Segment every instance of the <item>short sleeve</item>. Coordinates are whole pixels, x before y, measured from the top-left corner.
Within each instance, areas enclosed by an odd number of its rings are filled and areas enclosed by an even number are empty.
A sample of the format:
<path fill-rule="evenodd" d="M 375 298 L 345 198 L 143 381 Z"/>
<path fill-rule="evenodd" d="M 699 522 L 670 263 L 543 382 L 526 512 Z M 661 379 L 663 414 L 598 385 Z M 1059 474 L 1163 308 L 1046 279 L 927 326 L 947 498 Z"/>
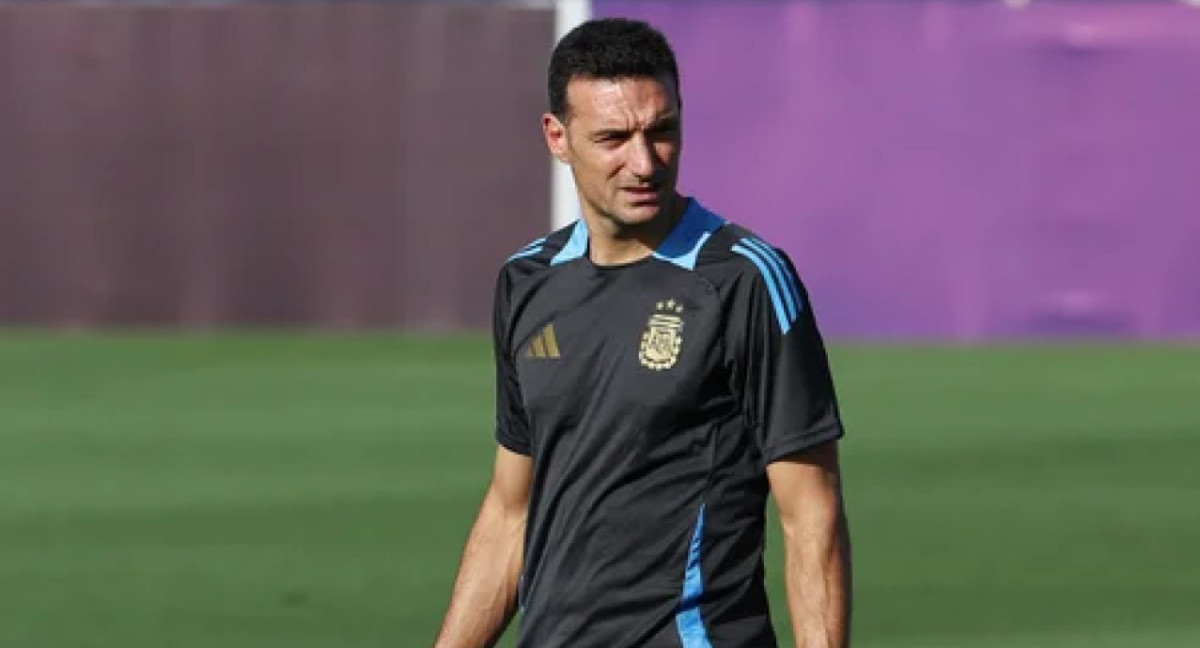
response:
<path fill-rule="evenodd" d="M 510 286 L 506 271 L 502 270 L 496 286 L 494 299 L 493 334 L 493 347 L 496 377 L 496 423 L 495 436 L 498 443 L 507 449 L 518 454 L 529 455 L 531 451 L 529 430 L 511 346 L 510 321 Z"/>
<path fill-rule="evenodd" d="M 764 464 L 768 464 L 821 443 L 841 438 L 844 434 L 828 359 L 807 292 L 786 254 L 756 241 L 744 244 L 740 251 L 755 265 L 755 271 L 747 271 L 738 284 L 731 305 L 731 332 L 735 338 L 729 346 L 738 387 L 745 416 L 753 430 Z"/>

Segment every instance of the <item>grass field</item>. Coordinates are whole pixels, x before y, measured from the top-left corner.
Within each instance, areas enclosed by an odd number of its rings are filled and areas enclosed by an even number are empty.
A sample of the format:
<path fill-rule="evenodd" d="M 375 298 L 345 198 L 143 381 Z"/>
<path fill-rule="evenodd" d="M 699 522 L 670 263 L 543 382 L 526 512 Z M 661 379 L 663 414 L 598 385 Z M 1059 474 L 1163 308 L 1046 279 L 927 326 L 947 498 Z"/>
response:
<path fill-rule="evenodd" d="M 237 337 L 63 337 L 0 335 L 0 648 L 311 648 L 428 646 L 440 619 L 463 539 L 486 480 L 492 450 L 490 353 L 484 339 L 249 336 Z M 963 348 L 833 347 L 832 352 L 849 432 L 844 451 L 857 568 L 856 646 L 871 648 L 934 647 L 978 648 L 1200 646 L 1200 347 L 1114 346 Z M 769 563 L 779 565 L 777 532 L 772 528 Z M 786 616 L 778 615 L 781 634 L 788 637 Z M 780 581 L 769 586 L 782 604 Z"/>

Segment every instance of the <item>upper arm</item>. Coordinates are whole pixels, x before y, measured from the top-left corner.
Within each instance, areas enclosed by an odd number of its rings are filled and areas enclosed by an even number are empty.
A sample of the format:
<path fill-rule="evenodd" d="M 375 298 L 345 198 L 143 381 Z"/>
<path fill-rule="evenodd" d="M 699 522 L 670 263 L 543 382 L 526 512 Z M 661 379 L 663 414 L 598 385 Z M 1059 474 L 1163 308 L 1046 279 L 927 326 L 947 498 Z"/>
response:
<path fill-rule="evenodd" d="M 532 479 L 532 461 L 529 456 L 517 453 L 500 446 L 497 450 L 489 492 L 490 496 L 494 498 L 508 511 L 523 513 L 527 509 Z"/>
<path fill-rule="evenodd" d="M 728 346 L 745 417 L 754 434 L 764 466 L 842 437 L 843 431 L 831 373 L 824 346 L 806 290 L 786 255 L 753 239 L 745 239 L 733 248 L 752 262 L 734 288 L 731 307 L 732 326 L 728 327 L 733 340 Z"/>
<path fill-rule="evenodd" d="M 511 339 L 511 319 L 510 296 L 511 286 L 506 271 L 502 269 L 496 285 L 493 308 L 493 351 L 495 367 L 495 438 L 502 448 L 516 454 L 530 455 L 532 451 L 528 420 L 525 411 Z"/>
<path fill-rule="evenodd" d="M 842 500 L 841 471 L 837 441 L 827 441 L 771 463 L 767 468 L 768 480 L 783 523 L 788 528 L 799 522 L 802 517 L 811 520 L 835 520 L 842 515 Z"/>
<path fill-rule="evenodd" d="M 503 268 L 496 284 L 494 303 L 493 338 L 496 384 L 496 421 L 495 436 L 498 443 L 489 493 L 508 512 L 524 514 L 527 506 L 532 478 L 531 440 L 511 344 L 510 299 L 511 285 Z"/>

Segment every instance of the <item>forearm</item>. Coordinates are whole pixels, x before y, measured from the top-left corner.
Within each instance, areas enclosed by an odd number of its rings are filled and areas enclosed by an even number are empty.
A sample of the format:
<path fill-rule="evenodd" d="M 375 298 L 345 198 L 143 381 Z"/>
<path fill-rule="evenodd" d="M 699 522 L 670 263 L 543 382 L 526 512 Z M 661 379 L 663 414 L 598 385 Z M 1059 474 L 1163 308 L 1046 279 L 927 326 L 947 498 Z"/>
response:
<path fill-rule="evenodd" d="M 844 513 L 839 505 L 826 510 L 821 507 L 802 513 L 803 518 L 785 525 L 785 563 L 788 603 L 797 648 L 844 648 L 848 647 L 852 597 L 851 554 L 848 527 Z"/>
<path fill-rule="evenodd" d="M 494 646 L 515 613 L 518 581 L 521 573 L 525 522 L 525 513 L 505 510 L 504 506 L 490 495 L 485 500 L 464 549 L 451 600 L 435 648 L 482 648 Z"/>

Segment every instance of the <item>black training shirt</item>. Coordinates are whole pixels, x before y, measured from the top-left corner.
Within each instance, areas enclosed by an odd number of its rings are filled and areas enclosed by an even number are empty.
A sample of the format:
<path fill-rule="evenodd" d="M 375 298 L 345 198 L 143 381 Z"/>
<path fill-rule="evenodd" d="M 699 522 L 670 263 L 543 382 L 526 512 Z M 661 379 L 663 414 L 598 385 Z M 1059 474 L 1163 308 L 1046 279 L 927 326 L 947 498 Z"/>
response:
<path fill-rule="evenodd" d="M 651 257 L 626 265 L 602 268 L 589 261 L 587 226 L 581 221 L 526 246 L 504 264 L 497 284 L 494 328 L 497 374 L 497 441 L 507 449 L 531 457 L 534 471 L 520 591 L 519 648 L 775 648 L 763 580 L 762 554 L 768 463 L 843 434 L 824 347 L 804 288 L 788 257 L 745 229 L 721 219 L 692 199 L 679 223 Z"/>

